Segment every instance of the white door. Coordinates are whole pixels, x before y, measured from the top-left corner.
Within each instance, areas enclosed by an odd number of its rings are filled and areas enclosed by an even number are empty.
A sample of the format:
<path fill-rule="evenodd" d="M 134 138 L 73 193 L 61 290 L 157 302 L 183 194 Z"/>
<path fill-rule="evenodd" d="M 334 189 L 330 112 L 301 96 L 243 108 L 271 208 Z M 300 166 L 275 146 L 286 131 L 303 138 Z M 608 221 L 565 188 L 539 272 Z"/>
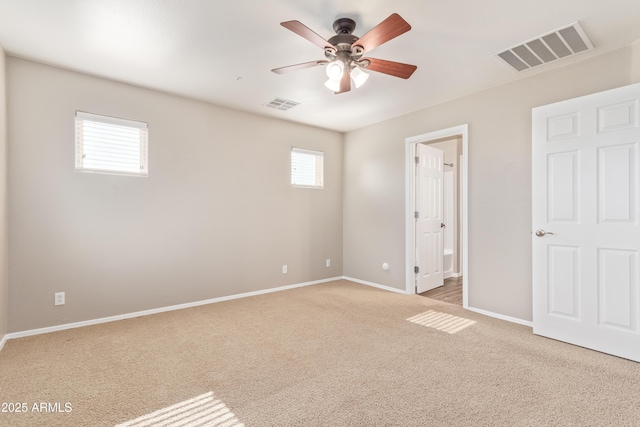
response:
<path fill-rule="evenodd" d="M 640 231 L 638 221 L 638 155 L 640 136 L 638 115 L 640 84 L 629 86 L 533 109 L 532 173 L 533 193 L 532 225 L 533 277 L 533 331 L 537 334 L 640 362 L 639 273 Z"/>
<path fill-rule="evenodd" d="M 416 196 L 417 204 L 416 208 L 417 256 L 417 264 L 419 268 L 417 284 L 417 292 L 420 293 L 443 285 L 443 210 L 443 151 L 423 144 L 417 144 L 417 163 Z"/>

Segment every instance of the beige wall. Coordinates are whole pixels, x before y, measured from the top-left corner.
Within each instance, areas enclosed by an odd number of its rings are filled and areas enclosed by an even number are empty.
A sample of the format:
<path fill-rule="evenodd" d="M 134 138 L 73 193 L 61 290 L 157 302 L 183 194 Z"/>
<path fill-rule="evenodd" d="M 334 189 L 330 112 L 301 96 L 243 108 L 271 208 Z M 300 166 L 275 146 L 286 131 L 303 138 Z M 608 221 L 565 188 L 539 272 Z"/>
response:
<path fill-rule="evenodd" d="M 7 61 L 10 154 L 9 158 L 10 282 L 9 332 L 16 332 L 318 280 L 342 275 L 342 134 L 254 115 L 9 57 Z M 74 112 L 78 110 L 144 121 L 149 123 L 149 178 L 141 178 L 74 172 Z M 325 189 L 319 190 L 290 187 L 290 146 L 325 151 Z M 66 305 L 54 307 L 54 292 L 66 291 Z M 282 275 L 282 264 L 288 264 L 288 274 Z M 327 257 L 332 261 L 330 269 L 324 266 Z"/>
<path fill-rule="evenodd" d="M 630 73 L 630 77 L 632 81 L 640 81 L 640 39 L 631 46 L 631 60 Z"/>
<path fill-rule="evenodd" d="M 7 135 L 6 92 L 6 72 L 5 55 L 4 50 L 0 46 L 0 342 L 8 330 L 9 290 L 8 263 L 8 236 L 7 213 Z"/>
<path fill-rule="evenodd" d="M 532 320 L 531 276 L 531 109 L 537 106 L 634 83 L 640 81 L 640 43 L 555 70 L 364 128 L 345 135 L 344 238 L 344 272 L 346 276 L 404 290 L 405 286 L 405 157 L 405 138 L 468 123 L 469 127 L 469 269 L 469 303 L 471 307 L 527 321 Z M 379 267 L 384 260 L 392 267 L 386 272 Z"/>
<path fill-rule="evenodd" d="M 0 131 L 0 334 L 104 317 L 343 275 L 404 290 L 405 285 L 404 198 L 404 141 L 407 137 L 468 123 L 469 135 L 470 306 L 525 320 L 531 320 L 530 187 L 530 119 L 532 107 L 640 81 L 640 43 L 623 49 L 343 135 L 338 133 L 262 117 L 9 57 L 0 56 L 0 130 L 8 128 L 9 153 L 10 289 L 7 284 L 6 157 L 7 140 Z M 75 109 L 145 121 L 150 125 L 150 178 L 134 178 L 73 172 L 73 116 Z M 325 190 L 296 189 L 289 185 L 289 150 L 292 145 L 325 151 Z M 67 305 L 53 307 L 53 292 L 66 291 Z M 4 91 L 6 82 L 9 121 L 5 126 Z M 281 275 L 282 264 L 290 266 L 288 275 Z M 382 271 L 382 262 L 390 263 L 390 271 Z M 333 260 L 330 269 L 323 266 L 326 258 Z"/>

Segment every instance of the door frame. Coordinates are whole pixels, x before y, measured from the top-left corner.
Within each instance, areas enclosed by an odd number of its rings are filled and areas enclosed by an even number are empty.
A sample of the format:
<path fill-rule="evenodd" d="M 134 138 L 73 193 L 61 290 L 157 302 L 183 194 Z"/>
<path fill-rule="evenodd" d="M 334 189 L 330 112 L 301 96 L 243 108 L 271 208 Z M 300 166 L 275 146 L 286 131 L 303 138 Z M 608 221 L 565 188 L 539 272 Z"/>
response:
<path fill-rule="evenodd" d="M 406 265 L 405 269 L 406 285 L 406 294 L 416 294 L 416 276 L 414 269 L 416 262 L 416 231 L 414 214 L 416 203 L 415 157 L 416 153 L 416 143 L 427 143 L 440 139 L 450 137 L 462 137 L 462 163 L 460 167 L 461 207 L 460 212 L 461 218 L 461 234 L 462 246 L 461 250 L 462 266 L 463 308 L 468 308 L 468 292 L 469 286 L 468 263 L 468 130 L 468 123 L 449 128 L 409 137 L 405 139 L 405 240 Z"/>

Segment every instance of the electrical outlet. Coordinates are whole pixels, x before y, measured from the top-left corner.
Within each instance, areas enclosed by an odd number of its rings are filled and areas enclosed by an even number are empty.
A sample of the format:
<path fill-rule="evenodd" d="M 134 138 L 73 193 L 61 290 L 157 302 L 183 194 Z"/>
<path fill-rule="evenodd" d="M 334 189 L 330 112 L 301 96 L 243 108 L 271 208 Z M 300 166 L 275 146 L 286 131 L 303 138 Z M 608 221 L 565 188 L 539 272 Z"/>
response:
<path fill-rule="evenodd" d="M 65 292 L 58 292 L 54 294 L 54 305 L 64 305 L 65 303 Z"/>
<path fill-rule="evenodd" d="M 326 267 L 330 267 L 331 265 L 331 261 L 330 259 L 326 259 Z"/>
<path fill-rule="evenodd" d="M 282 274 L 287 274 L 288 270 L 288 269 L 287 265 L 283 265 L 282 268 Z"/>

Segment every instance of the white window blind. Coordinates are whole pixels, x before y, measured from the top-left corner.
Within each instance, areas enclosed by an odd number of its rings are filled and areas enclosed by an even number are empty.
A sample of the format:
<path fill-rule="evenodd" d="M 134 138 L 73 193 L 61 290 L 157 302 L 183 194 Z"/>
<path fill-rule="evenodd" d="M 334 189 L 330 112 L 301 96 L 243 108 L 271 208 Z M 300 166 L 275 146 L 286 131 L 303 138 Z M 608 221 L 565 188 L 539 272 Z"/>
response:
<path fill-rule="evenodd" d="M 323 152 L 309 150 L 292 147 L 291 152 L 291 183 L 295 186 L 323 188 Z"/>
<path fill-rule="evenodd" d="M 146 123 L 76 111 L 76 171 L 83 171 L 144 176 L 148 176 L 147 151 L 148 127 Z"/>

